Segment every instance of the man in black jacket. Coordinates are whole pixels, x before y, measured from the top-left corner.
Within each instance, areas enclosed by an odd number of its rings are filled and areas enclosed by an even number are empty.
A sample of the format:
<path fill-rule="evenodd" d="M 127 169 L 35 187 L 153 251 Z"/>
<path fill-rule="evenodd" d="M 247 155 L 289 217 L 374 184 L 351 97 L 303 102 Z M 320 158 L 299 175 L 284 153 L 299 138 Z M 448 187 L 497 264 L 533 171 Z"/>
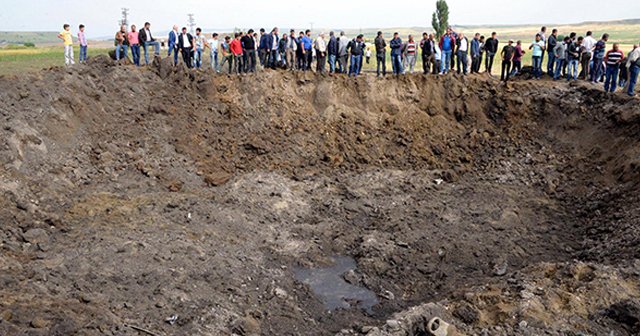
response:
<path fill-rule="evenodd" d="M 339 49 L 338 45 L 338 41 L 333 31 L 331 31 L 329 41 L 327 45 L 327 50 L 330 72 L 331 73 L 335 73 L 336 71 L 336 65 Z"/>
<path fill-rule="evenodd" d="M 387 45 L 384 39 L 382 31 L 379 31 L 376 38 L 374 42 L 376 51 L 377 71 L 377 76 L 380 77 L 381 73 L 381 67 L 382 69 L 382 76 L 386 76 L 386 47 Z"/>
<path fill-rule="evenodd" d="M 358 76 L 361 72 L 362 68 L 363 54 L 364 56 L 366 46 L 363 40 L 363 35 L 361 34 L 354 39 L 349 43 L 347 48 L 350 52 L 351 58 L 351 65 L 349 73 L 349 76 Z"/>
<path fill-rule="evenodd" d="M 154 47 L 154 55 L 159 57 L 160 51 L 160 46 L 159 42 L 154 39 L 151 33 L 150 28 L 150 23 L 146 22 L 143 29 L 140 29 L 139 34 L 139 41 L 143 48 L 145 56 L 145 60 L 147 65 L 149 64 L 148 49 L 149 45 Z"/>
<path fill-rule="evenodd" d="M 558 30 L 553 28 L 552 33 L 549 37 L 548 36 L 546 50 L 548 55 L 547 74 L 551 76 L 553 76 L 554 72 L 555 58 L 554 50 L 557 44 L 557 40 Z"/>
<path fill-rule="evenodd" d="M 486 72 L 488 72 L 490 76 L 494 59 L 498 49 L 499 40 L 497 38 L 497 33 L 492 31 L 491 37 L 485 41 L 485 50 L 486 54 L 485 65 Z"/>
<path fill-rule="evenodd" d="M 183 60 L 189 69 L 192 67 L 192 63 L 194 51 L 195 42 L 192 35 L 187 32 L 187 28 L 183 26 L 182 33 L 178 39 L 178 48 L 182 53 Z"/>
<path fill-rule="evenodd" d="M 425 75 L 430 73 L 430 69 L 433 64 L 435 70 L 435 42 L 433 34 L 428 34 L 423 32 L 423 38 L 420 44 L 422 51 L 423 73 Z"/>
<path fill-rule="evenodd" d="M 243 49 L 244 65 L 244 69 L 243 69 L 245 73 L 252 72 L 256 72 L 256 53 L 255 42 L 253 38 L 254 29 L 249 29 L 246 35 L 241 38 L 241 41 Z"/>

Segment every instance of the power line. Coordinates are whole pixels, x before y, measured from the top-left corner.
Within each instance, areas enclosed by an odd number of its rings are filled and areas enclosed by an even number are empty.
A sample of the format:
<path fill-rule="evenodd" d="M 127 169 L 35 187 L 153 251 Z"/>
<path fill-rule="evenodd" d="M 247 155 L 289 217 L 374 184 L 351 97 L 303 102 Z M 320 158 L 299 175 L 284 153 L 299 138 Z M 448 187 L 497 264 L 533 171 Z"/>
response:
<path fill-rule="evenodd" d="M 122 8 L 122 19 L 120 23 L 122 25 L 128 26 L 128 20 L 129 8 Z"/>
<path fill-rule="evenodd" d="M 189 24 L 188 25 L 190 28 L 191 35 L 192 34 L 194 33 L 194 28 L 196 25 L 194 17 L 194 14 L 187 14 L 189 18 L 188 21 Z"/>

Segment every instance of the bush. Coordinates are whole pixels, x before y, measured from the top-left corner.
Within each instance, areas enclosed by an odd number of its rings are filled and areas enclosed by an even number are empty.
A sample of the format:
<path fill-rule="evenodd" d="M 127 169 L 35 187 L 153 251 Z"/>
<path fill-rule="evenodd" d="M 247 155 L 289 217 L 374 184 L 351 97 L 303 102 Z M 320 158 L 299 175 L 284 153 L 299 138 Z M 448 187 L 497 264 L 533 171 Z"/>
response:
<path fill-rule="evenodd" d="M 35 46 L 35 44 L 30 42 L 26 42 L 28 43 L 24 43 L 24 46 L 28 48 L 34 48 Z"/>

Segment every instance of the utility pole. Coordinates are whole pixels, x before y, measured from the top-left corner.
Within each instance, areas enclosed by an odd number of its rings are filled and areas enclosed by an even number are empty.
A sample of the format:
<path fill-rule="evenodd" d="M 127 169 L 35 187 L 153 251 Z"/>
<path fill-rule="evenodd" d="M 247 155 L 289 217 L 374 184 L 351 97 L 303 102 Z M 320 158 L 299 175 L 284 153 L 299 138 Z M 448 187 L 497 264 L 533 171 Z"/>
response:
<path fill-rule="evenodd" d="M 128 26 L 128 20 L 129 8 L 122 8 L 122 20 L 120 24 L 123 25 Z"/>
<path fill-rule="evenodd" d="M 190 33 L 193 34 L 194 34 L 194 28 L 196 25 L 194 17 L 194 14 L 187 14 L 189 18 L 188 21 L 188 25 L 190 28 Z"/>
<path fill-rule="evenodd" d="M 313 33 L 313 28 L 314 22 L 310 22 L 310 29 Z"/>

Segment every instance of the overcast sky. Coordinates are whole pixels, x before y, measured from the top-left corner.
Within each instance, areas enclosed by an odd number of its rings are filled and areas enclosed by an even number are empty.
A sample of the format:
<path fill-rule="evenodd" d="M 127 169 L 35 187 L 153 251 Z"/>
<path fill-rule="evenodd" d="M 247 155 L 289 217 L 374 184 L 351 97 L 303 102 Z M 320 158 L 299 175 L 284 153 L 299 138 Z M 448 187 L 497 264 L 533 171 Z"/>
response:
<path fill-rule="evenodd" d="M 306 28 L 310 26 L 336 29 L 343 28 L 370 28 L 430 26 L 431 15 L 435 8 L 435 0 L 403 0 L 397 1 L 375 0 L 325 0 L 315 1 L 293 0 L 227 1 L 197 0 L 137 0 L 129 1 L 99 0 L 1 0 L 0 21 L 0 31 L 59 31 L 63 23 L 69 22 L 75 30 L 79 23 L 86 24 L 89 37 L 110 36 L 117 30 L 117 23 L 121 16 L 121 7 L 126 6 L 130 8 L 130 23 L 140 24 L 150 20 L 155 31 L 168 31 L 174 23 L 183 26 L 187 24 L 187 14 L 193 12 L 198 26 L 209 29 L 234 28 L 284 27 Z M 468 0 L 449 0 L 450 13 L 450 23 L 460 25 L 544 23 L 574 23 L 578 22 L 636 18 L 640 17 L 640 1 L 624 0 Z"/>

